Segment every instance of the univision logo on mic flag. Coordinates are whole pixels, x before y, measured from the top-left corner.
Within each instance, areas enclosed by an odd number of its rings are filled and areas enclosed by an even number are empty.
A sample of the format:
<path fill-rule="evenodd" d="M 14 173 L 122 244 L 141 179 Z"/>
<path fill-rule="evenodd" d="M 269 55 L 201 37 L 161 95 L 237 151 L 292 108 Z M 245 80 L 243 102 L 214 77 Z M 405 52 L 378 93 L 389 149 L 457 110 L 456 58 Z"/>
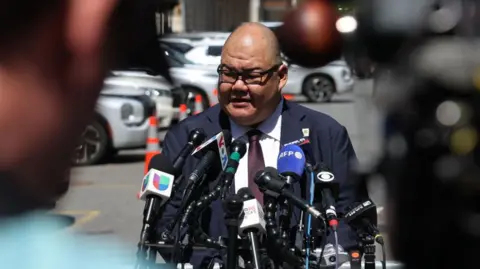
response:
<path fill-rule="evenodd" d="M 170 179 L 167 177 L 163 175 L 161 175 L 155 174 L 153 180 L 153 184 L 155 188 L 161 191 L 167 190 L 169 186 L 170 182 Z"/>
<path fill-rule="evenodd" d="M 170 180 L 167 176 L 161 175 L 154 173 L 152 183 L 153 181 L 153 186 L 158 190 L 162 191 L 167 190 L 170 184 Z M 141 190 L 143 192 L 145 191 L 147 187 L 149 182 L 149 178 L 152 176 L 151 173 L 146 173 L 148 174 L 144 177 Z"/>

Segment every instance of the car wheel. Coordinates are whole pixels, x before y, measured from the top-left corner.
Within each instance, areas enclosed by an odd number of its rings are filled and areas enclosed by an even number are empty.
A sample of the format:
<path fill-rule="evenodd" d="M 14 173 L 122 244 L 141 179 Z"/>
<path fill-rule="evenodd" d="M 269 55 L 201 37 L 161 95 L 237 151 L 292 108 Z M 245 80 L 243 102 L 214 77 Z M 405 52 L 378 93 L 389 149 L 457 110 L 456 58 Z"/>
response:
<path fill-rule="evenodd" d="M 77 145 L 73 161 L 75 165 L 80 165 L 78 166 L 97 164 L 105 160 L 109 153 L 108 147 L 109 141 L 107 132 L 105 128 L 99 122 L 95 121 L 87 126 L 81 136 L 80 141 Z"/>
<path fill-rule="evenodd" d="M 336 89 L 334 83 L 332 79 L 324 75 L 315 75 L 306 79 L 303 85 L 303 90 L 302 88 L 303 93 L 307 98 L 309 102 L 330 102 Z"/>
<path fill-rule="evenodd" d="M 187 112 L 190 116 L 192 114 L 195 108 L 195 101 L 196 95 L 200 94 L 202 97 L 202 105 L 203 111 L 204 111 L 210 107 L 209 104 L 209 100 L 205 93 L 201 90 L 196 88 L 191 87 L 187 87 L 185 88 L 186 94 L 186 100 L 185 102 L 187 106 Z"/>

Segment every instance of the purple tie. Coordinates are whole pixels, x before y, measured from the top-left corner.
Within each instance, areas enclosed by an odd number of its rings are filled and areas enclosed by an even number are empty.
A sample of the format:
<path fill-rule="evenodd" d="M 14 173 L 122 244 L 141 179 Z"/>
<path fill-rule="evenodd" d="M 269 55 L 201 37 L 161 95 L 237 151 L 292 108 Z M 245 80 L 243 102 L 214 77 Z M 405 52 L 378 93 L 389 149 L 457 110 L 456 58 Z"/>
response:
<path fill-rule="evenodd" d="M 254 181 L 255 175 L 258 171 L 263 170 L 265 167 L 263 155 L 260 143 L 260 138 L 262 134 L 259 130 L 252 130 L 247 133 L 249 139 L 248 160 L 248 183 L 249 188 L 252 192 L 256 199 L 263 205 L 263 194 L 258 187 Z"/>

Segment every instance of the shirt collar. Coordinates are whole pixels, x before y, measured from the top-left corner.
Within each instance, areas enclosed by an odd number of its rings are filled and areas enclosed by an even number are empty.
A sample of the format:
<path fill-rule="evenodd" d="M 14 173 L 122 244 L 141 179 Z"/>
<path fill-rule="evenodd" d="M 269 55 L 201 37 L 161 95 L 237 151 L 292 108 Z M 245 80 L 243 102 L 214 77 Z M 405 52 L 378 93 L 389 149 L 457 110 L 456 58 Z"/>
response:
<path fill-rule="evenodd" d="M 281 130 L 281 115 L 282 113 L 284 100 L 282 99 L 275 110 L 272 115 L 271 115 L 263 122 L 256 128 L 258 130 L 272 138 L 280 142 Z M 233 139 L 237 139 L 245 135 L 251 128 L 238 125 L 229 118 L 231 129 Z"/>

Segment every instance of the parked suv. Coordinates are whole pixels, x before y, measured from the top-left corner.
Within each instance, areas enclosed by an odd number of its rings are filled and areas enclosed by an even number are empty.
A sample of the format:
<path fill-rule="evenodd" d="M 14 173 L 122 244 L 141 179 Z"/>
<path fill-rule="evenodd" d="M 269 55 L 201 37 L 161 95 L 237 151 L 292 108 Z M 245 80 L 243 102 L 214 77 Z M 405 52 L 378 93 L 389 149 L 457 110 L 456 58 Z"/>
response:
<path fill-rule="evenodd" d="M 73 160 L 74 164 L 79 165 L 91 165 L 106 161 L 115 155 L 119 150 L 126 149 L 145 148 L 149 125 L 148 118 L 155 114 L 155 103 L 151 98 L 144 94 L 133 88 L 129 89 L 126 88 L 117 90 L 111 88 L 116 86 L 106 85 L 97 102 L 94 119 L 85 129 L 78 143 Z"/>
<path fill-rule="evenodd" d="M 142 75 L 124 75 L 130 72 L 123 70 L 113 71 L 111 75 L 105 79 L 105 83 L 115 87 L 109 87 L 108 91 L 113 91 L 125 93 L 129 91 L 135 91 L 134 95 L 138 92 L 144 93 L 149 96 L 156 104 L 156 114 L 158 122 L 158 127 L 167 128 L 170 126 L 174 113 L 172 91 L 177 90 L 167 80 L 160 76 Z"/>

